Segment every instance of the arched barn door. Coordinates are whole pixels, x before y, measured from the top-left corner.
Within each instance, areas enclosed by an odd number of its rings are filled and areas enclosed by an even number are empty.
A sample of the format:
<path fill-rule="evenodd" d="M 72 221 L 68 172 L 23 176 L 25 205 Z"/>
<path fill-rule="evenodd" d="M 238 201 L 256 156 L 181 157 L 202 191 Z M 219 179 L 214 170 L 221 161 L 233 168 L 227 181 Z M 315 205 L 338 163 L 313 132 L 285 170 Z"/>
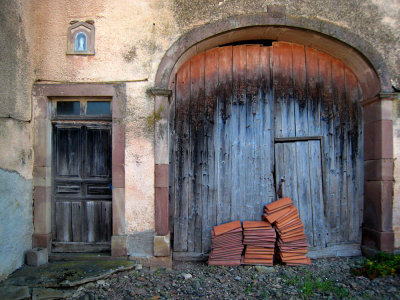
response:
<path fill-rule="evenodd" d="M 278 194 L 291 197 L 299 211 L 311 249 L 322 255 L 340 254 L 340 251 L 353 251 L 359 246 L 363 191 L 362 120 L 359 102 L 361 98 L 357 80 L 353 72 L 337 59 L 308 47 L 289 43 L 277 42 L 269 46 L 251 45 L 229 46 L 212 49 L 193 57 L 180 68 L 176 75 L 174 101 L 171 111 L 170 168 L 171 182 L 170 191 L 171 223 L 174 257 L 178 259 L 201 257 L 210 251 L 211 241 L 210 232 L 213 226 L 235 220 L 260 220 L 264 205 L 277 199 Z"/>

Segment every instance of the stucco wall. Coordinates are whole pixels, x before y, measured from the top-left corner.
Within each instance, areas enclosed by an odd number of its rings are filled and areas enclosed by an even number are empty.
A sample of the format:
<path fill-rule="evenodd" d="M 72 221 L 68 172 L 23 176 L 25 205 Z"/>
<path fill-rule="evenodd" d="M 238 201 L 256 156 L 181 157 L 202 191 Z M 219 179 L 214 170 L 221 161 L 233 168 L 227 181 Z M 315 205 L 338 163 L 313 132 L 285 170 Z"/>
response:
<path fill-rule="evenodd" d="M 399 1 L 357 0 L 300 1 L 296 0 L 267 1 L 263 0 L 219 0 L 152 0 L 142 1 L 122 0 L 118 1 L 104 0 L 79 1 L 75 0 L 42 0 L 33 2 L 34 20 L 36 36 L 34 61 L 37 79 L 47 82 L 86 82 L 119 81 L 127 82 L 127 113 L 124 122 L 126 126 L 126 148 L 125 152 L 126 186 L 126 234 L 154 231 L 154 159 L 152 118 L 153 110 L 153 97 L 146 93 L 147 88 L 153 87 L 157 69 L 163 56 L 176 40 L 185 33 L 203 24 L 236 15 L 265 12 L 270 9 L 269 5 L 282 5 L 277 11 L 282 11 L 286 19 L 297 20 L 299 26 L 319 31 L 329 31 L 323 24 L 334 24 L 338 30 L 331 33 L 339 38 L 342 34 L 340 29 L 354 33 L 356 38 L 365 42 L 379 54 L 387 64 L 393 85 L 400 87 L 400 75 L 397 67 L 400 63 L 400 55 L 398 50 L 400 45 Z M 66 55 L 67 43 L 67 28 L 72 20 L 84 21 L 89 19 L 94 20 L 96 35 L 94 56 L 76 56 Z"/>
<path fill-rule="evenodd" d="M 166 49 L 171 45 L 172 37 L 177 35 L 176 27 L 172 15 L 172 6 L 164 1 L 85 1 L 40 1 L 35 10 L 36 37 L 35 58 L 37 79 L 47 82 L 96 82 L 121 81 L 126 82 L 127 95 L 126 114 L 124 121 L 126 128 L 125 168 L 126 176 L 125 194 L 126 200 L 126 235 L 146 231 L 154 231 L 154 193 L 153 112 L 154 102 L 153 97 L 147 94 L 146 90 L 153 86 L 153 79 L 159 63 Z M 85 21 L 89 19 L 94 20 L 96 36 L 94 56 L 76 56 L 66 55 L 67 43 L 67 29 L 71 20 Z"/>
<path fill-rule="evenodd" d="M 0 138 L 0 279 L 22 265 L 24 261 L 24 252 L 31 248 L 32 222 L 32 166 L 33 158 L 31 134 L 31 89 L 34 77 L 31 45 L 33 37 L 31 33 L 30 5 L 26 2 L 16 1 L 0 1 L 0 8 Z"/>

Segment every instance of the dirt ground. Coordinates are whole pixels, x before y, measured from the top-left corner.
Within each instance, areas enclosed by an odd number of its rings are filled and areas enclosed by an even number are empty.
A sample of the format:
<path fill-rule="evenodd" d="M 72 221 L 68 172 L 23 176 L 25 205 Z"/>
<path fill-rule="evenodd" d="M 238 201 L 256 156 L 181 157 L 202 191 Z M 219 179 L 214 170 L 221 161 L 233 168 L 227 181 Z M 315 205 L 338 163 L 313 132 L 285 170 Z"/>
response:
<path fill-rule="evenodd" d="M 86 284 L 76 289 L 71 299 L 191 299 L 400 299 L 400 276 L 379 277 L 372 280 L 362 276 L 356 276 L 351 273 L 351 269 L 358 267 L 365 258 L 359 257 L 351 258 L 337 258 L 313 260 L 310 266 L 292 267 L 277 265 L 273 267 L 247 266 L 232 267 L 208 266 L 204 263 L 175 263 L 173 270 L 143 268 L 115 274 L 108 279 Z"/>

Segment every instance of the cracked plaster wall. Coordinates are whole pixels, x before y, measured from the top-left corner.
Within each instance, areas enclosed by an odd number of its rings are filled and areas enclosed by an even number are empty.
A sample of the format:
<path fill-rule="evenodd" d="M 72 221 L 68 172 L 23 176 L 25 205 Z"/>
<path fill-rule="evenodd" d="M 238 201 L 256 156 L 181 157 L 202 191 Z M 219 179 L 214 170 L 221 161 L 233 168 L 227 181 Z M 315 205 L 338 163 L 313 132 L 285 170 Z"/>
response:
<path fill-rule="evenodd" d="M 269 5 L 280 5 L 285 8 L 287 18 L 304 18 L 310 21 L 307 26 L 311 24 L 332 24 L 352 32 L 373 46 L 384 59 L 389 68 L 393 85 L 399 88 L 400 41 L 400 1 L 354 0 L 323 0 L 281 0 L 277 1 L 247 0 L 149 0 L 143 1 L 121 0 L 89 0 L 84 2 L 75 0 L 60 0 L 56 2 L 48 0 L 34 2 L 36 40 L 34 60 L 37 79 L 47 82 L 77 82 L 122 81 L 127 82 L 127 112 L 124 121 L 126 128 L 126 188 L 126 233 L 131 234 L 154 230 L 154 163 L 152 123 L 148 121 L 153 112 L 153 97 L 147 94 L 146 90 L 154 85 L 154 80 L 158 66 L 164 54 L 180 36 L 198 26 L 232 16 L 242 14 L 251 14 L 267 11 Z M 96 56 L 74 56 L 66 55 L 67 43 L 67 29 L 71 20 L 83 21 L 93 19 L 96 32 L 95 46 Z"/>
<path fill-rule="evenodd" d="M 34 79 L 32 46 L 33 36 L 31 30 L 31 7 L 29 3 L 24 1 L 0 1 L 0 8 L 0 138 L 0 279 L 6 276 L 24 263 L 24 252 L 32 247 L 31 236 L 33 231 L 32 216 L 32 168 L 33 160 L 31 130 L 31 89 Z"/>

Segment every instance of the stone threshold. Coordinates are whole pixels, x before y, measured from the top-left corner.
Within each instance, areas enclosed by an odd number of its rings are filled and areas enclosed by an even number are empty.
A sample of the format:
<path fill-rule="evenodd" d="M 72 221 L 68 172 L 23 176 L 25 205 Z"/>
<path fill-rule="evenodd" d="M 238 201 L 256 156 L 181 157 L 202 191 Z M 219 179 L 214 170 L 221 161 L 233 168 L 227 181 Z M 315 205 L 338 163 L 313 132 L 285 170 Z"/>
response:
<path fill-rule="evenodd" d="M 117 257 L 111 256 L 111 252 L 104 252 L 100 253 L 49 253 L 49 262 L 64 261 L 113 261 L 128 260 L 128 256 Z"/>

